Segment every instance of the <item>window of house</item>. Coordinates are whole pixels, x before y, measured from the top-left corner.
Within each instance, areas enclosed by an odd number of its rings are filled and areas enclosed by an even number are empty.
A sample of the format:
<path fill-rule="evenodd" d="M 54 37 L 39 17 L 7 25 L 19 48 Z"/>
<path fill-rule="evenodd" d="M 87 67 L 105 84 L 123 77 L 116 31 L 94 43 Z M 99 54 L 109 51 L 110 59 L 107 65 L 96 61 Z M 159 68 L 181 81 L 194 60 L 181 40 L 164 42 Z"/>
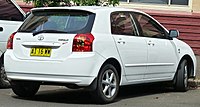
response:
<path fill-rule="evenodd" d="M 171 4 L 182 5 L 188 5 L 189 4 L 189 0 L 171 0 Z"/>
<path fill-rule="evenodd" d="M 124 2 L 128 2 L 132 3 L 130 2 L 137 3 L 146 3 L 157 4 L 161 4 L 174 5 L 188 5 L 189 4 L 189 0 L 119 0 Z"/>

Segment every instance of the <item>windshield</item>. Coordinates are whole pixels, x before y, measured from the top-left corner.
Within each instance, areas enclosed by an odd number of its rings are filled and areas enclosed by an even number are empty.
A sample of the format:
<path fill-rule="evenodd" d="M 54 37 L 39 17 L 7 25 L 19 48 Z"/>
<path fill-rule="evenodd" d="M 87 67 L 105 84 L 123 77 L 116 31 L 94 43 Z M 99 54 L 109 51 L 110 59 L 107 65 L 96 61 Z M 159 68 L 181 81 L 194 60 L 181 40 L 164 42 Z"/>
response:
<path fill-rule="evenodd" d="M 18 32 L 31 32 L 31 33 L 44 31 L 45 30 L 51 30 L 63 32 L 70 33 L 86 33 L 91 32 L 91 30 L 93 23 L 95 15 L 92 13 L 84 11 L 72 10 L 44 10 L 40 11 L 33 11 L 32 13 L 27 19 L 21 27 L 19 28 Z"/>

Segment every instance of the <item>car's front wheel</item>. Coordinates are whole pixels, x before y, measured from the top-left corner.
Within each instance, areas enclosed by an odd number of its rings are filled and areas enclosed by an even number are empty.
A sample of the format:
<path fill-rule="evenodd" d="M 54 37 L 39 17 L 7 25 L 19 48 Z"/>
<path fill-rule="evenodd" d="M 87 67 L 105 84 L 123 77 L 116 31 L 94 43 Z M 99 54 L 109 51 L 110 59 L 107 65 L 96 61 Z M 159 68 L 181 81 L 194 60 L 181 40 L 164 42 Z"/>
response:
<path fill-rule="evenodd" d="M 20 97 L 31 97 L 35 95 L 39 89 L 40 85 L 40 84 L 35 82 L 31 82 L 17 81 L 11 81 L 11 86 L 14 93 Z"/>
<path fill-rule="evenodd" d="M 97 99 L 95 100 L 99 103 L 109 103 L 113 101 L 116 97 L 118 93 L 119 89 L 119 76 L 116 69 L 113 65 L 109 64 L 105 64 L 107 65 L 104 65 L 100 71 L 100 72 L 97 79 L 97 87 L 94 93 L 93 92 L 93 96 Z"/>
<path fill-rule="evenodd" d="M 175 89 L 178 91 L 187 91 L 188 89 L 188 67 L 187 60 L 182 60 L 181 63 L 180 63 L 177 71 L 175 81 L 176 79 L 175 84 Z"/>

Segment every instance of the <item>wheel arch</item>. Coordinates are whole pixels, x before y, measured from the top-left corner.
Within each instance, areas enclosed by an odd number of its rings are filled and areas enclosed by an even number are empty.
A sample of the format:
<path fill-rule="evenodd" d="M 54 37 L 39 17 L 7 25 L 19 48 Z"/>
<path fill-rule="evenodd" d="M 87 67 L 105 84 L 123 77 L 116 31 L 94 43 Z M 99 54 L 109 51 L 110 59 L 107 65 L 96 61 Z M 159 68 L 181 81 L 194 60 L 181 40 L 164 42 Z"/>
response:
<path fill-rule="evenodd" d="M 120 62 L 116 59 L 111 57 L 111 58 L 106 59 L 102 64 L 100 67 L 98 74 L 98 76 L 95 80 L 94 85 L 93 84 L 91 85 L 95 87 L 89 88 L 93 90 L 91 94 L 98 103 L 106 103 L 113 102 L 113 101 L 117 95 L 119 91 L 119 87 L 121 79 L 121 67 Z M 116 86 L 113 92 L 112 93 L 114 92 L 114 95 L 113 93 L 112 96 L 108 97 L 107 96 L 104 92 L 103 92 L 106 86 L 101 84 L 103 83 L 101 82 L 103 78 L 103 75 L 107 75 L 103 73 L 105 72 L 103 71 L 107 72 L 105 70 L 109 69 L 109 66 L 112 70 L 114 68 L 111 66 L 115 66 L 113 67 L 117 70 L 116 71 L 112 71 L 112 72 L 116 72 L 118 75 L 119 80 L 120 81 L 116 82 Z M 107 94 L 107 89 L 105 90 Z M 107 87 L 110 89 L 112 88 L 109 88 L 110 86 Z M 110 81 L 110 80 L 111 79 L 107 80 Z M 112 94 L 110 94 L 108 94 L 110 95 Z"/>
<path fill-rule="evenodd" d="M 102 65 L 100 69 L 101 70 L 104 65 L 108 64 L 112 64 L 116 69 L 119 77 L 119 81 L 121 81 L 122 75 L 121 77 L 122 73 L 122 69 L 121 65 L 117 59 L 113 58 L 110 58 L 106 60 Z"/>
<path fill-rule="evenodd" d="M 191 56 L 186 54 L 187 55 L 184 55 L 180 60 L 177 68 L 177 70 L 179 66 L 183 60 L 187 60 L 188 66 L 189 68 L 188 69 L 189 73 L 188 74 L 189 78 L 195 78 L 195 68 L 193 67 L 195 67 L 194 63 L 195 65 L 194 61 L 193 61 Z"/>

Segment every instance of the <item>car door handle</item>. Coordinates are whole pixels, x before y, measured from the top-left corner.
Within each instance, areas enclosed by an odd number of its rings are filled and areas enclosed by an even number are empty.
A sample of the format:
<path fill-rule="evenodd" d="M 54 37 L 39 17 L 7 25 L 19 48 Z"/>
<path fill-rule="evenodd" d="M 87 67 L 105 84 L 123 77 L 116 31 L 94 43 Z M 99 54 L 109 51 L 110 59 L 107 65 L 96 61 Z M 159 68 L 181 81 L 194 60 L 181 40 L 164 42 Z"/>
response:
<path fill-rule="evenodd" d="M 152 41 L 148 41 L 148 43 L 146 43 L 150 46 L 154 46 L 155 45 Z"/>
<path fill-rule="evenodd" d="M 116 42 L 120 44 L 122 44 L 120 43 L 125 44 L 125 41 L 120 39 Z"/>
<path fill-rule="evenodd" d="M 4 31 L 3 30 L 3 27 L 0 27 L 0 32 Z"/>
<path fill-rule="evenodd" d="M 153 43 L 148 43 L 148 45 L 156 45 Z"/>

